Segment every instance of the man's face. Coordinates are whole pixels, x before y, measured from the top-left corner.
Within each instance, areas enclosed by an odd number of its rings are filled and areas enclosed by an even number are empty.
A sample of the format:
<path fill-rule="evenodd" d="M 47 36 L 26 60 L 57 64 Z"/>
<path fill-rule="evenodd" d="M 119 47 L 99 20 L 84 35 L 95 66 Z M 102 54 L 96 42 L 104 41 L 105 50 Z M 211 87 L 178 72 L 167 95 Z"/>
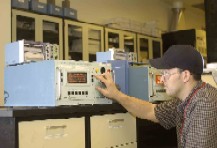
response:
<path fill-rule="evenodd" d="M 162 83 L 163 81 L 164 87 L 166 90 L 167 95 L 173 97 L 177 97 L 179 92 L 180 92 L 182 85 L 181 73 L 178 68 L 173 68 L 171 69 L 165 69 L 161 71 L 162 75 L 161 79 Z"/>

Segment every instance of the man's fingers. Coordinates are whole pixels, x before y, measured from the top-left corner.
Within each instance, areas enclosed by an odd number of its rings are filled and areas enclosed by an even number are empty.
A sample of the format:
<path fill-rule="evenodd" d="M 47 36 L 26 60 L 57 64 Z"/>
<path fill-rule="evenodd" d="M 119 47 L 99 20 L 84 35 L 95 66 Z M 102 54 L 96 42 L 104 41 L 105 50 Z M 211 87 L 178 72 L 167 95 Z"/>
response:
<path fill-rule="evenodd" d="M 112 76 L 111 73 L 107 72 L 105 73 L 103 73 L 102 76 L 107 80 L 112 80 Z"/>
<path fill-rule="evenodd" d="M 102 88 L 97 86 L 96 89 L 97 90 L 101 93 L 104 94 L 105 92 L 106 91 Z"/>
<path fill-rule="evenodd" d="M 106 79 L 102 76 L 104 75 L 94 75 L 94 77 L 102 82 L 106 81 L 104 80 Z"/>

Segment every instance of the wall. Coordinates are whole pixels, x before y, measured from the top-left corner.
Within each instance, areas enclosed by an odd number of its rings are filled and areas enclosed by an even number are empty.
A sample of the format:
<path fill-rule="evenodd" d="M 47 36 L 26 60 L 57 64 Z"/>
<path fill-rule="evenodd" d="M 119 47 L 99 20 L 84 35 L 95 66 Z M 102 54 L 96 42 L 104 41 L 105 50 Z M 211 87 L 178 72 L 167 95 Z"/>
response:
<path fill-rule="evenodd" d="M 180 25 L 179 23 L 178 30 L 193 29 L 193 28 L 198 29 L 205 29 L 205 12 L 199 9 L 193 8 L 186 8 L 183 13 L 183 16 L 181 18 Z"/>
<path fill-rule="evenodd" d="M 1 0 L 0 11 L 0 21 L 1 19 L 0 30 L 1 33 L 0 38 L 0 105 L 3 105 L 4 91 L 4 87 L 3 89 L 4 83 L 4 77 L 3 79 L 4 73 L 4 47 L 7 43 L 11 42 L 11 12 L 10 8 L 11 8 L 10 0 Z"/>
<path fill-rule="evenodd" d="M 85 0 L 70 0 L 71 7 L 78 10 L 78 16 L 79 20 L 87 22 L 100 24 L 104 24 L 106 20 L 113 18 L 118 18 L 122 17 L 134 20 L 138 22 L 144 23 L 156 21 L 159 28 L 163 31 L 168 31 L 170 25 L 172 12 L 171 10 L 172 4 L 167 2 L 164 0 L 93 0 L 89 1 Z M 189 8 L 189 6 L 184 6 L 185 8 L 184 15 L 184 19 L 181 19 L 179 29 L 190 29 L 194 28 L 198 29 L 205 28 L 205 13 L 198 9 Z M 56 5 L 61 6 L 63 0 L 56 0 Z M 47 0 L 39 0 L 45 2 Z"/>

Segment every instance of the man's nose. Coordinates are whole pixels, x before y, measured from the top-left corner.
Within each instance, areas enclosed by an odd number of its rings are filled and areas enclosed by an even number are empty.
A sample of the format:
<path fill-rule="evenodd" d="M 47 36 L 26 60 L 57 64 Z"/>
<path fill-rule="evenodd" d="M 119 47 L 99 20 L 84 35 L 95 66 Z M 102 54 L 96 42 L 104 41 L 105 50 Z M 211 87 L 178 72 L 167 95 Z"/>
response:
<path fill-rule="evenodd" d="M 160 82 L 163 83 L 165 79 L 163 75 L 162 75 L 160 79 Z"/>

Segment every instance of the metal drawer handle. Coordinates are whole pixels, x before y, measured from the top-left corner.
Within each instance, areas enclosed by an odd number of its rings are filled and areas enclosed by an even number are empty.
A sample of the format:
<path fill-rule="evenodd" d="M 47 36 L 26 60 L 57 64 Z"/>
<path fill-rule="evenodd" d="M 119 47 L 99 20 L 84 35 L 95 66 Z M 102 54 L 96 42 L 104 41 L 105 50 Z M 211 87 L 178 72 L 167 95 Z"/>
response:
<path fill-rule="evenodd" d="M 46 132 L 45 139 L 46 139 L 61 138 L 68 135 L 65 133 L 65 128 L 68 126 L 64 125 L 59 125 L 61 126 L 46 126 Z"/>

